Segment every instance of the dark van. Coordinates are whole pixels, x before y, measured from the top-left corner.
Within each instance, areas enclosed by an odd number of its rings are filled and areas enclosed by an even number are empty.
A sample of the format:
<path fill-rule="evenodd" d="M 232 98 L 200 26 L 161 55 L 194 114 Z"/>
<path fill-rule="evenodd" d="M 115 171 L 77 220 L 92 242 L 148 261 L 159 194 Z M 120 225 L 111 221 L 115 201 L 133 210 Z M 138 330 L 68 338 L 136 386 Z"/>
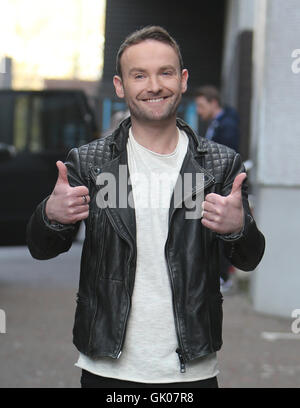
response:
<path fill-rule="evenodd" d="M 25 91 L 0 90 L 0 245 L 24 245 L 26 225 L 37 204 L 53 190 L 57 177 L 56 160 L 64 161 L 68 152 L 72 148 L 88 143 L 99 136 L 96 124 L 95 113 L 88 103 L 87 98 L 83 91 L 65 90 Z"/>

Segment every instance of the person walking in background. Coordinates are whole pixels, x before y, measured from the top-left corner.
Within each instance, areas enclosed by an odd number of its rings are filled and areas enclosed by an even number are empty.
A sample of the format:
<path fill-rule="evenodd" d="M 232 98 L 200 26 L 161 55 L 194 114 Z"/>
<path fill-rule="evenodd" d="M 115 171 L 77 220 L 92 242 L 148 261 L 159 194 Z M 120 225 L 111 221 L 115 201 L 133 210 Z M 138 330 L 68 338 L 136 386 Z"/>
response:
<path fill-rule="evenodd" d="M 237 111 L 232 107 L 222 105 L 220 93 L 216 87 L 209 85 L 205 85 L 195 90 L 195 100 L 197 112 L 204 122 L 209 122 L 205 137 L 208 139 L 232 148 L 237 152 L 239 152 L 239 143 L 240 139 L 239 130 L 239 120 Z"/>
<path fill-rule="evenodd" d="M 215 86 L 209 85 L 205 85 L 195 90 L 195 100 L 197 112 L 202 120 L 209 123 L 205 136 L 208 139 L 224 145 L 235 150 L 237 152 L 239 152 L 239 143 L 240 139 L 239 128 L 239 120 L 237 111 L 233 108 L 228 106 L 223 106 L 219 90 Z M 233 286 L 233 281 L 230 272 L 234 270 L 231 264 L 224 254 L 222 254 L 223 251 L 221 247 L 221 256 L 223 260 L 221 274 L 221 288 L 222 292 L 228 292 Z"/>
<path fill-rule="evenodd" d="M 252 270 L 258 265 L 264 253 L 265 241 L 249 209 L 246 175 L 240 156 L 231 149 L 204 138 L 198 138 L 190 127 L 176 115 L 183 93 L 187 90 L 188 70 L 184 69 L 179 46 L 164 28 L 150 25 L 129 35 L 121 45 L 117 55 L 117 69 L 113 81 L 117 96 L 125 99 L 131 113 L 112 134 L 70 151 L 65 163 L 57 161 L 58 179 L 53 192 L 40 203 L 29 221 L 27 233 L 28 246 L 32 256 L 38 259 L 49 259 L 69 250 L 81 220 L 86 223 L 86 235 L 83 247 L 78 295 L 73 332 L 73 341 L 80 353 L 76 365 L 82 369 L 81 387 L 127 387 L 216 388 L 218 371 L 216 352 L 222 347 L 222 295 L 220 291 L 220 269 L 219 246 L 223 241 L 226 255 L 231 262 L 242 270 Z M 192 183 L 180 199 L 175 192 L 182 191 L 180 180 L 185 180 L 187 174 Z M 190 205 L 196 194 L 200 204 L 195 217 Z M 161 183 L 155 182 L 162 174 L 166 175 Z M 108 199 L 115 192 L 118 197 Z"/>

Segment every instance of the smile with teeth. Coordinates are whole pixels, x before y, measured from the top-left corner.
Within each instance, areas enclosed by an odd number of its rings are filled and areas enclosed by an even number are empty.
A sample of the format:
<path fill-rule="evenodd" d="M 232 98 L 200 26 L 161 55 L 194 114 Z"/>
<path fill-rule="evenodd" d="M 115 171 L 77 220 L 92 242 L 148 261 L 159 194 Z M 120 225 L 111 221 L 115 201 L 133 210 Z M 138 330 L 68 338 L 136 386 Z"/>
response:
<path fill-rule="evenodd" d="M 154 103 L 163 101 L 165 98 L 163 97 L 159 97 L 161 98 L 156 98 L 144 100 L 147 102 Z"/>

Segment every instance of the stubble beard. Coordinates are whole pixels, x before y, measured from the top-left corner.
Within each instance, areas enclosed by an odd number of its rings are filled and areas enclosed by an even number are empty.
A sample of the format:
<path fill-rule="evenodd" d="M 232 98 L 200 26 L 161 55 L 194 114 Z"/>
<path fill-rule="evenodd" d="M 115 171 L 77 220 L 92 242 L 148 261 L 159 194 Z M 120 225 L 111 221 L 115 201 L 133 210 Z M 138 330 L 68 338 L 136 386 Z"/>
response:
<path fill-rule="evenodd" d="M 137 104 L 134 103 L 125 97 L 126 102 L 128 106 L 131 116 L 135 119 L 139 121 L 151 122 L 156 121 L 164 121 L 176 117 L 177 110 L 181 100 L 181 93 L 173 101 L 169 101 L 168 105 L 164 107 L 163 111 L 158 111 L 152 110 L 146 107 L 144 109 Z"/>

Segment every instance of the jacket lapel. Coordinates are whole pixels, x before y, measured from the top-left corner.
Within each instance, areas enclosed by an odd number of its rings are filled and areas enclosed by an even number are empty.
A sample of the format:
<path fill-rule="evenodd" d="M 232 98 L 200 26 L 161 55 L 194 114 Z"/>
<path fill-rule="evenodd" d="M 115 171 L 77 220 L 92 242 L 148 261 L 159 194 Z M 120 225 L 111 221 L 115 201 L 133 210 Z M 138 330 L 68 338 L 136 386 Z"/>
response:
<path fill-rule="evenodd" d="M 204 190 L 210 186 L 215 182 L 214 176 L 201 166 L 198 161 L 197 156 L 194 155 L 194 151 L 190 149 L 190 144 L 188 149 L 181 168 L 172 196 L 170 205 L 169 214 L 169 224 L 173 214 L 177 209 L 182 207 L 184 202 L 187 205 L 191 205 L 193 199 L 198 195 L 202 193 L 204 194 Z M 188 182 L 188 188 L 186 187 Z"/>
<path fill-rule="evenodd" d="M 126 239 L 135 242 L 136 240 L 136 224 L 134 204 L 131 184 L 128 185 L 129 175 L 127 152 L 126 146 L 118 156 L 102 165 L 98 175 L 94 167 L 91 168 L 91 177 L 97 189 L 97 204 L 100 208 L 103 207 L 112 223 L 119 233 L 121 235 Z M 107 180 L 107 184 L 103 182 Z M 107 197 L 109 193 L 111 197 Z"/>
<path fill-rule="evenodd" d="M 107 205 L 104 208 L 117 231 L 121 235 L 126 239 L 131 241 L 136 242 L 136 221 L 132 190 L 131 184 L 128 185 L 129 176 L 128 161 L 126 145 L 128 137 L 128 131 L 131 123 L 130 118 L 126 118 L 121 124 L 118 130 L 113 134 L 113 140 L 110 145 L 117 148 L 117 153 L 112 155 L 112 159 L 102 164 L 100 173 L 98 175 L 94 167 L 91 168 L 91 177 L 98 191 L 97 203 L 102 203 L 107 202 L 107 188 L 103 188 L 103 183 L 101 183 L 107 174 L 109 180 L 114 180 L 111 186 L 115 198 Z M 169 213 L 169 223 L 175 210 L 181 207 L 183 203 L 193 198 L 215 182 L 214 176 L 199 164 L 199 156 L 207 153 L 207 143 L 204 138 L 198 139 L 190 127 L 185 124 L 181 119 L 177 119 L 177 125 L 186 132 L 189 138 L 189 144 L 171 199 Z M 190 179 L 189 189 L 185 190 L 184 185 L 185 176 Z"/>
<path fill-rule="evenodd" d="M 169 212 L 169 224 L 173 214 L 177 208 L 181 208 L 184 203 L 191 203 L 191 200 L 195 198 L 197 194 L 204 193 L 204 190 L 210 186 L 215 182 L 214 176 L 199 164 L 200 157 L 204 158 L 208 151 L 208 143 L 206 139 L 202 137 L 197 137 L 191 128 L 181 119 L 177 117 L 177 126 L 181 129 L 185 131 L 189 139 L 188 149 L 181 168 L 174 190 L 171 200 Z M 184 188 L 185 180 L 190 180 L 189 188 L 185 190 Z"/>

